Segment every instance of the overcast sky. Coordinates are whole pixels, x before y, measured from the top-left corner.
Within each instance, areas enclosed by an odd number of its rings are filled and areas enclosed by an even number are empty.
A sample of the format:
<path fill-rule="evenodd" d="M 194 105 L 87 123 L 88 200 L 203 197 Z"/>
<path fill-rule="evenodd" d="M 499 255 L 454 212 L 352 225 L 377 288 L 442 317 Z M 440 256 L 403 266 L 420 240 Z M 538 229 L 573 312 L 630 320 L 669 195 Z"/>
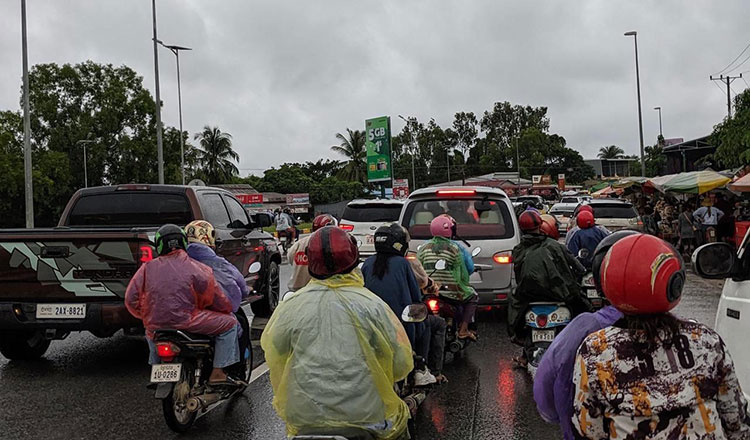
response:
<path fill-rule="evenodd" d="M 638 151 L 638 128 L 633 39 L 622 32 L 638 30 L 645 143 L 654 143 L 659 127 L 655 105 L 663 108 L 664 136 L 689 139 L 706 134 L 726 115 L 726 96 L 708 78 L 728 65 L 750 41 L 750 2 L 742 0 L 716 2 L 668 0 L 636 1 L 508 1 L 504 0 L 332 1 L 158 0 L 159 38 L 167 43 L 193 47 L 194 51 L 181 54 L 184 126 L 192 135 L 208 123 L 234 135 L 234 146 L 241 156 L 240 168 L 243 175 L 287 162 L 337 156 L 329 150 L 337 133 L 347 128 L 362 129 L 366 118 L 390 114 L 395 133 L 403 127 L 398 114 L 417 116 L 422 122 L 433 118 L 444 127 L 450 126 L 455 111 L 472 111 L 480 115 L 497 101 L 548 107 L 552 131 L 560 134 L 586 158 L 594 157 L 601 146 L 615 144 L 634 154 Z M 151 4 L 149 0 L 27 0 L 29 63 L 76 63 L 85 60 L 129 66 L 144 77 L 144 86 L 154 92 L 154 73 L 151 40 Z M 0 7 L 0 109 L 19 109 L 21 73 L 20 0 L 3 0 Z M 163 49 L 159 52 L 164 123 L 178 126 L 174 55 Z M 748 84 L 738 79 L 732 89 L 740 93 Z M 750 61 L 735 70 L 733 74 L 750 70 Z"/>

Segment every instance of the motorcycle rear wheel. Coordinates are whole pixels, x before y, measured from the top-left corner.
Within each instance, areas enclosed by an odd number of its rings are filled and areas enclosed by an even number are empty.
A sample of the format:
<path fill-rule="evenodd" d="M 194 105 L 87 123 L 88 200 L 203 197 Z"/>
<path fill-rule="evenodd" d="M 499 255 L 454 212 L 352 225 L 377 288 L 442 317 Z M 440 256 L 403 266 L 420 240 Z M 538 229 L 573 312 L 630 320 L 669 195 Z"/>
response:
<path fill-rule="evenodd" d="M 182 382 L 177 382 L 167 397 L 162 400 L 162 404 L 165 421 L 169 428 L 175 432 L 180 433 L 184 433 L 192 427 L 197 417 L 197 412 L 192 412 L 187 409 L 187 402 L 177 403 L 174 396 L 175 390 Z M 183 371 L 183 381 L 187 380 L 188 386 L 192 388 L 193 375 L 192 371 Z"/>

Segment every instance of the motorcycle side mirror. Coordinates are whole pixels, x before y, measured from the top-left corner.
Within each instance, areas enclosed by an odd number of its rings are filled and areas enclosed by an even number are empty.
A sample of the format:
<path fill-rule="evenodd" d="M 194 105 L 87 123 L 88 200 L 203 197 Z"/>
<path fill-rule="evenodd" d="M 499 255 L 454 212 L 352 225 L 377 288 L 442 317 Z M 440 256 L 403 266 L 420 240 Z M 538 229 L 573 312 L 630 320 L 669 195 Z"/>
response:
<path fill-rule="evenodd" d="M 478 256 L 481 252 L 482 251 L 481 247 L 475 247 L 471 253 L 471 256 L 474 257 Z"/>
<path fill-rule="evenodd" d="M 261 263 L 256 261 L 250 265 L 248 272 L 250 274 L 255 274 L 261 271 Z"/>
<path fill-rule="evenodd" d="M 421 250 L 421 249 L 424 245 L 425 244 L 421 244 L 417 246 L 417 251 Z"/>
<path fill-rule="evenodd" d="M 421 302 L 417 304 L 412 304 L 404 308 L 401 318 L 403 322 L 422 322 L 426 319 L 429 312 L 427 306 Z"/>
<path fill-rule="evenodd" d="M 441 259 L 435 263 L 435 270 L 443 270 L 446 268 L 447 264 L 447 263 L 445 260 Z"/>
<path fill-rule="evenodd" d="M 357 240 L 357 247 L 360 248 L 362 244 L 362 241 L 358 239 Z"/>
<path fill-rule="evenodd" d="M 364 262 L 360 262 L 357 267 L 361 270 L 363 268 Z"/>
<path fill-rule="evenodd" d="M 579 250 L 577 255 L 579 259 L 584 259 L 588 258 L 590 254 L 589 250 L 584 248 Z"/>

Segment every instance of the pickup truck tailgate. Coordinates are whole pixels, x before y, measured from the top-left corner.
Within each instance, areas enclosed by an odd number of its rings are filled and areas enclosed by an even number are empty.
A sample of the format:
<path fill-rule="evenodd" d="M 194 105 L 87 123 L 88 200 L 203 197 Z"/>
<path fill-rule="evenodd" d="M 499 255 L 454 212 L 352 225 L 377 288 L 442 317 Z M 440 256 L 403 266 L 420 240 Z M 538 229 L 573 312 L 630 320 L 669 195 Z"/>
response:
<path fill-rule="evenodd" d="M 29 301 L 33 302 L 61 300 L 66 302 L 89 301 L 93 298 L 119 300 L 123 298 L 127 284 L 138 268 L 141 259 L 147 260 L 153 255 L 148 234 L 144 232 L 128 230 L 76 229 L 55 228 L 51 229 L 32 229 L 3 230 L 0 234 L 0 301 Z"/>

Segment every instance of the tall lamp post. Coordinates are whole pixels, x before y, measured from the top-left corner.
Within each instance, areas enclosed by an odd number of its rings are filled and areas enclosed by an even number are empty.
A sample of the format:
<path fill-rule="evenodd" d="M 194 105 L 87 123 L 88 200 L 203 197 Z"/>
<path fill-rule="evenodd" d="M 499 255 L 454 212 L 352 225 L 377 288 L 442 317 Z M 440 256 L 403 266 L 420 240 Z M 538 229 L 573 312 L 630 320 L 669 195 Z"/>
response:
<path fill-rule="evenodd" d="M 21 17 L 22 39 L 22 58 L 23 80 L 23 117 L 24 139 L 24 170 L 25 192 L 25 224 L 27 228 L 34 228 L 33 190 L 32 169 L 32 161 L 30 137 L 29 83 L 28 72 L 27 38 L 26 19 L 26 0 L 21 0 Z"/>
<path fill-rule="evenodd" d="M 412 139 L 412 152 L 411 156 L 412 180 L 412 186 L 416 191 L 417 185 L 416 187 L 415 170 L 415 162 L 416 144 L 413 130 L 410 130 L 411 135 Z M 409 128 L 409 121 L 401 115 L 399 113 L 398 117 L 404 121 Z"/>
<path fill-rule="evenodd" d="M 659 121 L 660 135 L 663 139 L 662 124 L 662 108 L 659 106 L 653 108 L 658 111 Z"/>
<path fill-rule="evenodd" d="M 164 172 L 163 149 L 161 114 L 160 85 L 159 76 L 158 46 L 156 8 L 156 0 L 152 0 L 152 13 L 153 35 L 154 66 L 155 70 L 155 88 L 156 110 L 156 125 L 157 147 L 158 175 L 158 184 L 164 184 Z"/>
<path fill-rule="evenodd" d="M 636 75 L 637 85 L 638 109 L 639 123 L 640 145 L 640 151 L 642 175 L 645 177 L 645 169 L 644 146 L 643 129 L 642 118 L 641 99 L 640 88 L 639 67 L 638 58 L 637 35 L 637 31 L 629 31 L 624 34 L 624 36 L 634 36 L 635 58 Z"/>
<path fill-rule="evenodd" d="M 177 84 L 178 92 L 178 104 L 179 120 L 180 136 L 181 158 L 181 163 L 182 185 L 185 185 L 185 168 L 184 147 L 183 126 L 182 119 L 181 96 L 180 70 L 179 53 L 181 51 L 187 51 L 192 50 L 191 48 L 174 45 L 165 45 L 161 40 L 157 40 L 158 43 L 172 52 L 176 57 Z"/>
<path fill-rule="evenodd" d="M 76 145 L 83 145 L 83 156 L 84 178 L 84 188 L 88 188 L 87 167 L 87 155 L 86 144 L 90 143 L 94 143 L 96 141 L 90 140 L 80 140 L 76 142 Z"/>

